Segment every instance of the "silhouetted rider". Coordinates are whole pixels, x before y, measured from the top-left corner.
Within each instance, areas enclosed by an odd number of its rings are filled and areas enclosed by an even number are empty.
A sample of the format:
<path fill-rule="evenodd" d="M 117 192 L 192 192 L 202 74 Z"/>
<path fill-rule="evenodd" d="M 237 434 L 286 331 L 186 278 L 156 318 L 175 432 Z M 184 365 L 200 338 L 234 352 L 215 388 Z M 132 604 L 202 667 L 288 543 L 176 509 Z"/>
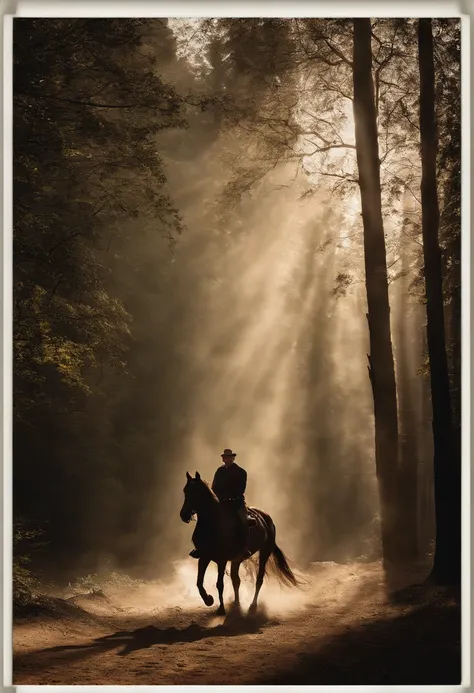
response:
<path fill-rule="evenodd" d="M 252 554 L 245 548 L 248 537 L 248 519 L 244 493 L 245 493 L 247 481 L 247 472 L 241 467 L 235 463 L 236 454 L 230 449 L 226 448 L 222 454 L 223 465 L 218 468 L 215 473 L 212 485 L 212 489 L 221 503 L 225 503 L 228 508 L 235 516 L 237 520 L 237 528 L 239 549 L 242 546 L 242 554 L 245 559 Z M 200 558 L 200 552 L 196 549 L 190 552 L 190 556 L 196 558 Z"/>

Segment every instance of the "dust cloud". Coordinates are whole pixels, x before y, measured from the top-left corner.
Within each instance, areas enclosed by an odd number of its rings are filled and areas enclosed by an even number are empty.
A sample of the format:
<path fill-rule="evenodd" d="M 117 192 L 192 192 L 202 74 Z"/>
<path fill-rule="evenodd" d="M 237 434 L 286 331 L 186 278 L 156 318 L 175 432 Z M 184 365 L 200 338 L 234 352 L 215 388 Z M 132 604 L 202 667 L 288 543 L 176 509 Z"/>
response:
<path fill-rule="evenodd" d="M 223 618 L 215 614 L 215 606 L 209 609 L 204 606 L 195 586 L 196 580 L 196 563 L 191 558 L 173 562 L 171 578 L 164 580 L 134 580 L 116 572 L 96 578 L 93 584 L 80 580 L 59 592 L 53 590 L 53 595 L 65 598 L 90 613 L 98 615 L 121 615 L 130 618 L 149 618 L 155 615 L 161 619 L 180 617 L 206 618 L 207 627 L 222 624 Z M 297 573 L 302 585 L 296 590 L 281 585 L 271 573 L 267 575 L 259 598 L 258 619 L 267 621 L 299 615 L 313 604 L 315 595 L 327 600 L 335 589 L 344 583 L 344 598 L 351 598 L 351 593 L 355 596 L 360 588 L 358 577 L 365 572 L 360 565 L 338 565 L 332 562 L 322 562 L 311 566 L 305 574 Z M 253 598 L 255 586 L 255 559 L 241 566 L 240 608 L 239 615 L 244 618 Z M 224 597 L 227 608 L 227 619 L 233 612 L 236 617 L 238 612 L 229 608 L 235 599 L 228 570 L 224 590 Z M 204 581 L 206 590 L 216 597 L 217 568 L 211 563 Z M 369 571 L 376 564 L 367 564 Z"/>
<path fill-rule="evenodd" d="M 167 581 L 152 583 L 144 583 L 136 588 L 133 594 L 124 590 L 115 592 L 114 599 L 117 603 L 137 613 L 168 609 L 178 609 L 189 612 L 214 613 L 215 609 L 206 609 L 196 589 L 196 562 L 191 559 L 174 562 L 174 575 Z M 303 610 L 308 600 L 307 590 L 290 590 L 279 585 L 275 578 L 269 577 L 266 581 L 261 594 L 259 610 L 269 618 L 288 615 Z M 241 567 L 242 581 L 240 591 L 240 599 L 244 613 L 252 601 L 255 583 L 251 571 Z M 216 584 L 217 570 L 215 565 L 211 564 L 206 574 L 204 583 L 208 592 L 217 598 Z M 233 600 L 233 589 L 228 575 L 225 581 L 225 600 L 230 604 Z"/>

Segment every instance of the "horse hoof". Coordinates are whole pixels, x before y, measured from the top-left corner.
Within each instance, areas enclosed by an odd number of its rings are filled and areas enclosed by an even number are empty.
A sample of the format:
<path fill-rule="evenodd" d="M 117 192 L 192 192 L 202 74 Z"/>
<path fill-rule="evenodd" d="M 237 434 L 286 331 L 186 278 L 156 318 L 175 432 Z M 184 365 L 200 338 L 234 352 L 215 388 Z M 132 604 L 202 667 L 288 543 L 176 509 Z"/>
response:
<path fill-rule="evenodd" d="M 235 604 L 235 603 L 230 606 L 230 608 L 228 612 L 228 617 L 231 619 L 238 619 L 243 616 L 243 612 L 241 607 L 240 604 Z"/>
<path fill-rule="evenodd" d="M 255 616 L 257 612 L 257 604 L 252 603 L 249 608 L 248 612 L 249 616 Z"/>
<path fill-rule="evenodd" d="M 225 610 L 224 606 L 219 606 L 219 607 L 216 612 L 217 615 L 224 615 L 226 614 L 226 610 Z"/>
<path fill-rule="evenodd" d="M 204 601 L 205 605 L 209 607 L 213 605 L 214 601 L 214 598 L 211 596 L 213 595 L 207 595 L 205 599 L 204 597 Z"/>

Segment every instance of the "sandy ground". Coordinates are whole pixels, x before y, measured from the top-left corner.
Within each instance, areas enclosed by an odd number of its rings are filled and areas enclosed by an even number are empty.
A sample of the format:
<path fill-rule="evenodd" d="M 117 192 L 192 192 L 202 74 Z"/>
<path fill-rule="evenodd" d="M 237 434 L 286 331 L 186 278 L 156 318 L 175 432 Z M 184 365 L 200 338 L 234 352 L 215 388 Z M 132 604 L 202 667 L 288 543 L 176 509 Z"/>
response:
<path fill-rule="evenodd" d="M 262 589 L 260 607 L 256 616 L 249 617 L 245 610 L 251 600 L 251 578 L 244 579 L 242 586 L 242 610 L 239 614 L 231 609 L 232 593 L 230 578 L 226 577 L 227 616 L 216 617 L 215 607 L 206 608 L 194 588 L 196 565 L 190 558 L 178 567 L 173 584 L 143 583 L 135 587 L 110 589 L 97 596 L 76 596 L 73 600 L 78 612 L 52 618 L 38 617 L 16 623 L 14 630 L 13 684 L 107 684 L 111 685 L 216 684 L 458 684 L 460 680 L 460 614 L 457 600 L 448 595 L 394 601 L 387 598 L 380 564 L 315 564 L 307 575 L 308 585 L 302 590 L 280 588 L 272 579 Z M 205 584 L 216 597 L 212 573 Z"/>

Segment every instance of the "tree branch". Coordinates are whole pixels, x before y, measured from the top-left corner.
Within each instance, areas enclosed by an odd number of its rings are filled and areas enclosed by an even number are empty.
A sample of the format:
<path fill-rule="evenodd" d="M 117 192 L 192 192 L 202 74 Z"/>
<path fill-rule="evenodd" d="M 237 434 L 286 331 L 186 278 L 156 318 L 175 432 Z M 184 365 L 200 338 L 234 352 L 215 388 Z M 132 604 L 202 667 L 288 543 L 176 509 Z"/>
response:
<path fill-rule="evenodd" d="M 314 172 L 319 174 L 320 175 L 328 177 L 332 177 L 344 180 L 348 182 L 355 183 L 359 184 L 359 180 L 356 178 L 351 177 L 347 174 L 340 174 L 321 171 L 322 170 Z"/>
<path fill-rule="evenodd" d="M 331 43 L 329 39 L 325 38 L 324 39 L 324 40 L 327 46 L 345 63 L 350 67 L 352 68 L 352 61 L 347 58 L 338 47 Z"/>
<path fill-rule="evenodd" d="M 311 155 L 317 153 L 323 153 L 330 150 L 342 148 L 355 150 L 357 146 L 347 143 L 343 143 L 339 144 L 329 144 L 322 147 L 314 146 L 316 147 L 313 151 Z M 303 134 L 311 135 L 320 136 L 315 133 L 300 133 Z M 309 140 L 307 141 L 314 145 L 314 143 Z"/>
<path fill-rule="evenodd" d="M 52 100 L 70 104 L 96 108 L 119 109 L 136 108 L 151 109 L 155 109 L 165 113 L 170 109 L 163 109 L 155 104 L 142 104 L 138 103 L 128 104 L 114 104 L 96 103 L 92 101 L 85 101 L 54 96 L 52 95 L 21 92 L 23 95 L 41 99 Z"/>

